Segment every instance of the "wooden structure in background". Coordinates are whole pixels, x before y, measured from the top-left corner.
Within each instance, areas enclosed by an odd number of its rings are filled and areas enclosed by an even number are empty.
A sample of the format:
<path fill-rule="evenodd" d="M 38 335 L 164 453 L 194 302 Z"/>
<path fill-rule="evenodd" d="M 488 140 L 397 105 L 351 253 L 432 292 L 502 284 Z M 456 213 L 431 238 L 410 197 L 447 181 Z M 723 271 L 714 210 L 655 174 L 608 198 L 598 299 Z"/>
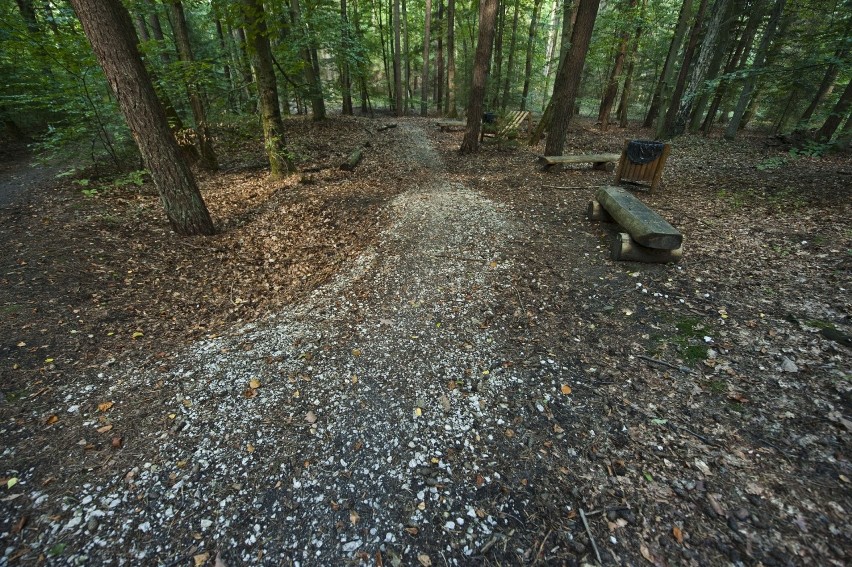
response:
<path fill-rule="evenodd" d="M 564 156 L 540 156 L 538 161 L 546 170 L 555 165 L 564 164 L 593 163 L 593 169 L 599 170 L 614 171 L 614 163 L 620 159 L 620 155 L 616 153 L 609 153 L 605 154 L 570 155 Z"/>

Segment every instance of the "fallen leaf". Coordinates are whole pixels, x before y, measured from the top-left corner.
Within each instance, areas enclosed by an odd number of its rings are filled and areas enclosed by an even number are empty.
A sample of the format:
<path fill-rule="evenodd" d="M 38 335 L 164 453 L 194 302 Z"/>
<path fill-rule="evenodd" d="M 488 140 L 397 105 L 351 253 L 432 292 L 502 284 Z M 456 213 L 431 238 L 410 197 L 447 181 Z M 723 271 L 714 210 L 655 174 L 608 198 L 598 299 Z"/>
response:
<path fill-rule="evenodd" d="M 255 451 L 255 447 L 252 443 L 248 442 L 246 446 L 246 450 L 248 453 L 252 453 Z"/>
<path fill-rule="evenodd" d="M 701 460 L 696 458 L 694 461 L 695 466 L 706 476 L 710 476 L 712 474 L 709 467 L 705 462 Z"/>
<path fill-rule="evenodd" d="M 417 527 L 412 526 L 404 528 L 406 532 L 413 536 L 418 534 L 419 532 L 419 528 Z"/>
<path fill-rule="evenodd" d="M 109 431 L 113 428 L 113 424 L 109 424 L 98 428 L 97 431 L 99 433 L 105 433 Z"/>
<path fill-rule="evenodd" d="M 683 544 L 683 537 L 682 530 L 678 526 L 674 526 L 672 530 L 673 535 L 676 540 L 679 544 Z"/>
<path fill-rule="evenodd" d="M 12 529 L 11 534 L 17 534 L 21 532 L 25 526 L 27 524 L 28 520 L 27 516 L 21 516 L 18 522 L 16 522 Z"/>
<path fill-rule="evenodd" d="M 424 554 L 419 554 L 418 556 L 418 560 L 420 563 L 422 567 L 431 567 L 432 563 L 431 559 L 428 555 Z"/>
<path fill-rule="evenodd" d="M 252 389 L 256 389 L 261 387 L 261 384 L 259 380 L 255 378 L 252 378 L 249 382 L 249 387 Z"/>
<path fill-rule="evenodd" d="M 514 437 L 515 433 L 512 429 L 506 429 L 505 434 L 506 438 L 510 438 Z"/>
<path fill-rule="evenodd" d="M 375 555 L 375 561 L 376 567 L 383 567 L 384 565 L 382 556 L 381 551 L 377 551 Z"/>
<path fill-rule="evenodd" d="M 360 357 L 362 353 L 362 351 L 361 350 L 356 348 L 357 349 L 352 349 L 352 355 L 356 357 Z"/>
<path fill-rule="evenodd" d="M 204 553 L 198 554 L 193 556 L 193 559 L 195 567 L 199 567 L 203 565 L 209 558 L 209 553 Z"/>
<path fill-rule="evenodd" d="M 725 516 L 725 512 L 717 500 L 713 495 L 708 493 L 707 496 L 708 501 L 711 507 L 716 514 L 720 516 Z"/>
<path fill-rule="evenodd" d="M 553 432 L 557 434 L 560 434 L 564 432 L 564 429 L 557 424 L 554 424 L 553 428 Z"/>
<path fill-rule="evenodd" d="M 113 436 L 111 440 L 111 446 L 116 449 L 117 449 L 121 448 L 123 444 L 123 440 L 122 437 L 118 436 Z"/>
<path fill-rule="evenodd" d="M 351 378 L 351 382 L 352 384 L 356 384 L 358 382 L 358 378 L 357 375 L 353 375 Z"/>
<path fill-rule="evenodd" d="M 349 516 L 350 521 L 353 526 L 357 524 L 360 519 L 360 518 L 359 514 L 355 511 L 354 510 L 350 511 Z"/>
<path fill-rule="evenodd" d="M 214 567 L 227 567 L 227 565 L 225 562 L 221 557 L 221 552 L 218 552 L 215 558 Z"/>
<path fill-rule="evenodd" d="M 306 415 L 305 420 L 306 421 L 310 424 L 314 424 L 317 420 L 317 418 L 314 412 L 313 411 L 309 411 Z"/>
<path fill-rule="evenodd" d="M 26 347 L 27 343 L 23 341 L 20 342 L 16 344 L 17 347 Z"/>
<path fill-rule="evenodd" d="M 477 487 L 481 487 L 484 483 L 484 478 L 481 474 L 477 474 L 475 478 L 475 483 Z"/>
<path fill-rule="evenodd" d="M 182 402 L 185 407 L 189 408 L 192 404 L 191 400 L 187 399 L 184 399 Z"/>
<path fill-rule="evenodd" d="M 98 411 L 102 412 L 106 412 L 112 408 L 115 402 L 109 401 L 98 404 Z"/>
<path fill-rule="evenodd" d="M 414 415 L 418 417 L 422 415 L 422 410 L 420 407 L 416 407 L 414 411 Z"/>
<path fill-rule="evenodd" d="M 561 390 L 562 394 L 567 395 L 571 394 L 572 390 L 570 386 L 566 384 L 561 385 Z"/>
<path fill-rule="evenodd" d="M 244 398 L 249 399 L 257 397 L 258 393 L 256 389 L 252 388 L 248 388 L 243 392 Z"/>
<path fill-rule="evenodd" d="M 144 336 L 144 333 L 140 332 L 142 331 L 137 331 L 132 334 L 132 338 L 135 339 Z"/>
<path fill-rule="evenodd" d="M 451 405 L 450 401 L 446 395 L 442 394 L 440 398 L 440 402 L 444 411 L 448 413 L 451 409 Z"/>
<path fill-rule="evenodd" d="M 18 477 L 12 477 L 8 479 L 7 479 L 6 483 L 7 489 L 10 489 L 15 486 L 18 482 Z"/>
<path fill-rule="evenodd" d="M 53 414 L 46 419 L 45 425 L 50 426 L 56 423 L 59 419 L 57 415 Z"/>

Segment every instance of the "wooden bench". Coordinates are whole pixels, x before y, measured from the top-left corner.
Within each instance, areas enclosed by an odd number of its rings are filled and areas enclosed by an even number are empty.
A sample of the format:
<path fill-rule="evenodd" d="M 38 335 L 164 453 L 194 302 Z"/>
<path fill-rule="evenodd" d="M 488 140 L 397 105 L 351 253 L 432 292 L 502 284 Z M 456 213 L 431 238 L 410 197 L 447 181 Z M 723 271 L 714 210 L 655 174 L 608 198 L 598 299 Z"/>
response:
<path fill-rule="evenodd" d="M 532 129 L 532 121 L 530 111 L 513 111 L 498 121 L 493 132 L 487 132 L 484 123 L 481 132 L 480 141 L 484 140 L 485 137 L 506 138 L 513 132 L 518 130 L 524 121 L 528 121 L 528 130 Z"/>
<path fill-rule="evenodd" d="M 459 130 L 460 129 L 465 129 L 467 125 L 466 121 L 460 120 L 446 120 L 438 122 L 438 126 L 442 132 Z"/>
<path fill-rule="evenodd" d="M 613 171 L 615 166 L 614 164 L 620 159 L 620 154 L 614 153 L 608 153 L 604 154 L 573 155 L 563 156 L 540 156 L 538 162 L 547 170 L 555 165 L 562 164 L 569 164 L 592 163 L 594 169 L 598 170 Z"/>
<path fill-rule="evenodd" d="M 588 216 L 590 220 L 615 221 L 627 232 L 617 234 L 611 247 L 612 259 L 659 263 L 678 262 L 682 255 L 683 235 L 658 214 L 644 204 L 632 194 L 619 187 L 602 187 L 596 192 L 595 199 L 589 203 Z"/>

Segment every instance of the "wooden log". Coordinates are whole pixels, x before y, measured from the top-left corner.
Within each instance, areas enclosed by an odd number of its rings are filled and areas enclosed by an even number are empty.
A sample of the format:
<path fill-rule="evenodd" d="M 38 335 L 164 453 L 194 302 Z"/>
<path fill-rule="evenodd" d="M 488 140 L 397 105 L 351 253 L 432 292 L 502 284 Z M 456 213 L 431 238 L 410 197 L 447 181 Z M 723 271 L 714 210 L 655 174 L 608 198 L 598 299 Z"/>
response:
<path fill-rule="evenodd" d="M 597 191 L 595 198 L 607 211 L 619 225 L 623 227 L 635 241 L 645 247 L 666 250 L 673 250 L 681 247 L 683 240 L 681 233 L 659 215 L 645 205 L 634 196 L 623 189 L 618 187 L 602 187 Z"/>
<path fill-rule="evenodd" d="M 598 164 L 603 163 L 613 163 L 619 161 L 620 155 L 618 154 L 609 153 L 605 154 L 572 155 L 562 156 L 540 156 L 538 162 L 542 165 L 550 166 L 560 164 L 567 164 L 590 163 Z"/>
<path fill-rule="evenodd" d="M 397 127 L 397 123 L 391 123 L 377 128 L 377 131 L 383 131 Z"/>
<path fill-rule="evenodd" d="M 340 165 L 340 169 L 346 171 L 353 171 L 361 161 L 363 157 L 363 153 L 362 148 L 358 148 L 350 154 L 348 158 L 344 163 Z"/>
<path fill-rule="evenodd" d="M 597 200 L 591 200 L 588 205 L 587 210 L 587 216 L 589 220 L 595 221 L 612 222 L 613 218 L 609 214 L 601 205 Z"/>
<path fill-rule="evenodd" d="M 682 246 L 675 249 L 661 249 L 649 248 L 641 245 L 634 241 L 628 233 L 618 233 L 611 242 L 611 256 L 614 261 L 634 261 L 648 263 L 678 263 L 682 256 Z"/>
<path fill-rule="evenodd" d="M 437 123 L 441 131 L 451 131 L 455 129 L 465 129 L 467 125 L 465 121 L 444 121 Z"/>

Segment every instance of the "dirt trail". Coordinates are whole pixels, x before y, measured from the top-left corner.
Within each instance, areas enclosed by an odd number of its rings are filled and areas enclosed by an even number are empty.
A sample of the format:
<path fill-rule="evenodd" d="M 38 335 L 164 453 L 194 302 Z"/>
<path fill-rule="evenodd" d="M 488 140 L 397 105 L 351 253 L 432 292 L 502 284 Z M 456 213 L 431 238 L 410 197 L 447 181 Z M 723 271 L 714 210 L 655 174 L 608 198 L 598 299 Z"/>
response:
<path fill-rule="evenodd" d="M 447 181 L 442 162 L 418 125 L 402 124 L 403 151 L 425 167 L 426 175 L 392 204 L 395 221 L 376 248 L 330 285 L 319 289 L 307 303 L 233 337 L 206 342 L 191 348 L 175 371 L 164 377 L 162 387 L 179 392 L 165 412 L 175 421 L 168 435 L 153 428 L 131 448 L 151 458 L 131 471 L 118 471 L 105 486 L 79 485 L 70 522 L 45 527 L 40 545 L 48 549 L 63 539 L 96 563 L 132 557 L 137 561 L 169 561 L 194 540 L 195 550 L 223 550 L 234 564 L 246 564 L 260 557 L 270 565 L 292 560 L 327 566 L 378 552 L 412 561 L 418 555 L 438 549 L 451 564 L 461 564 L 493 538 L 494 528 L 510 521 L 484 512 L 476 492 L 498 480 L 481 471 L 496 455 L 489 442 L 510 417 L 501 392 L 518 378 L 501 367 L 502 336 L 482 323 L 494 316 L 495 286 L 502 286 L 508 266 L 501 248 L 508 237 L 520 229 L 495 204 L 463 186 Z M 156 377 L 137 376 L 130 368 L 101 377 L 116 395 Z M 404 540 L 417 531 L 430 549 L 419 549 Z"/>

